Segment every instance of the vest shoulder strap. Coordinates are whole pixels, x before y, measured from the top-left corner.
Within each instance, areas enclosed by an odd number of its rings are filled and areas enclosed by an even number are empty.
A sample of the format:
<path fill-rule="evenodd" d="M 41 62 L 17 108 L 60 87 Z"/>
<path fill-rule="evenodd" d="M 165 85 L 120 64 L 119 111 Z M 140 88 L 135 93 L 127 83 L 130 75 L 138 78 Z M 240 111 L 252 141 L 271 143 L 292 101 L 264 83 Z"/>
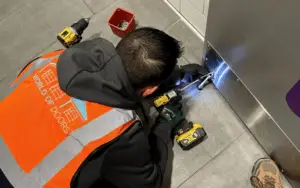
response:
<path fill-rule="evenodd" d="M 56 50 L 58 51 L 51 52 L 40 57 L 36 58 L 25 65 L 24 68 L 20 70 L 17 77 L 11 84 L 7 94 L 8 95 L 25 79 L 30 75 L 36 70 L 40 68 L 47 63 L 53 60 L 57 60 L 53 62 L 56 64 L 59 56 L 64 50 Z"/>

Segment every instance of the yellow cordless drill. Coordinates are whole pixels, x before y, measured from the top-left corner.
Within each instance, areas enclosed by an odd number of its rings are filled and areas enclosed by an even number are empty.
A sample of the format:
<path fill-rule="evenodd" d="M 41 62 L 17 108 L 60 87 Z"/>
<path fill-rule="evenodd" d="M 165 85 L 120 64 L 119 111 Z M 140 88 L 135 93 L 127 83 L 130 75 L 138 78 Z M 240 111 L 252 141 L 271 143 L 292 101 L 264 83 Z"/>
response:
<path fill-rule="evenodd" d="M 57 36 L 57 38 L 61 43 L 64 47 L 68 48 L 80 42 L 82 38 L 82 36 L 81 36 L 84 30 L 88 27 L 90 18 L 83 18 L 78 21 L 79 22 L 74 23 L 69 27 L 67 27 L 60 32 Z"/>
<path fill-rule="evenodd" d="M 205 139 L 207 135 L 202 125 L 184 120 L 183 120 L 175 131 L 175 138 L 176 142 L 180 145 L 182 149 L 186 150 L 191 148 Z M 172 99 L 181 95 L 188 88 L 192 85 L 196 84 L 200 82 L 200 83 L 197 88 L 202 89 L 207 82 L 212 78 L 212 73 L 209 73 L 201 78 L 196 80 L 188 85 L 181 89 L 174 89 L 158 97 L 154 100 L 154 104 L 156 108 L 163 108 L 163 106 L 169 103 L 171 99 Z M 161 110 L 160 114 L 167 119 L 173 119 L 176 115 L 168 111 L 163 109 L 164 110 Z"/>

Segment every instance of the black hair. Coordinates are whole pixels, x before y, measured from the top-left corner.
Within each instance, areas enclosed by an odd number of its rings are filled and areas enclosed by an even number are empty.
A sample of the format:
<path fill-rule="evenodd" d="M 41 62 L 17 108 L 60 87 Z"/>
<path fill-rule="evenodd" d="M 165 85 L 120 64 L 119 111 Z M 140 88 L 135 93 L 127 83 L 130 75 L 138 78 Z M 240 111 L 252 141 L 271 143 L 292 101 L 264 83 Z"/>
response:
<path fill-rule="evenodd" d="M 157 29 L 152 28 L 148 27 L 143 27 L 135 30 L 124 37 L 118 44 L 116 48 L 122 60 L 130 81 L 134 88 L 140 89 L 146 86 L 154 86 L 158 84 L 168 77 L 169 77 L 177 63 L 177 59 L 182 56 L 183 49 L 180 42 L 175 39 L 164 32 Z"/>

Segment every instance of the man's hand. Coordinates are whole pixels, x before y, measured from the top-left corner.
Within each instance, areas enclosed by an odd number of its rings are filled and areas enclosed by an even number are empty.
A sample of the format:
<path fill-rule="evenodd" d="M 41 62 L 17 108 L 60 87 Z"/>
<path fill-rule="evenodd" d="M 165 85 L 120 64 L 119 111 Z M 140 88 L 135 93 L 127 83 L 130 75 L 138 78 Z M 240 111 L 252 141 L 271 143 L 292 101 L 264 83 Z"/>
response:
<path fill-rule="evenodd" d="M 180 102 L 182 98 L 181 96 L 177 96 L 169 101 L 169 103 L 164 106 L 160 111 L 160 114 L 157 120 L 158 125 L 159 124 L 162 124 L 162 126 L 168 126 L 172 128 L 173 129 L 177 128 L 177 127 L 185 118 L 183 114 L 182 108 L 182 104 Z"/>

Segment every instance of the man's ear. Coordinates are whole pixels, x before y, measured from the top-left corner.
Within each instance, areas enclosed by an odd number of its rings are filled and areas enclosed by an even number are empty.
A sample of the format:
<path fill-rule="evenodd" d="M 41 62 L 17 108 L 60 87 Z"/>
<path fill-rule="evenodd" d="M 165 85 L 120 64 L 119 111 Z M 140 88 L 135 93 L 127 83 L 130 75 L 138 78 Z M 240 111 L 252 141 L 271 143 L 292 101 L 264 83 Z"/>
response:
<path fill-rule="evenodd" d="M 155 92 L 158 88 L 158 86 L 149 86 L 145 88 L 144 87 L 142 94 L 143 98 L 144 97 L 148 96 Z"/>

